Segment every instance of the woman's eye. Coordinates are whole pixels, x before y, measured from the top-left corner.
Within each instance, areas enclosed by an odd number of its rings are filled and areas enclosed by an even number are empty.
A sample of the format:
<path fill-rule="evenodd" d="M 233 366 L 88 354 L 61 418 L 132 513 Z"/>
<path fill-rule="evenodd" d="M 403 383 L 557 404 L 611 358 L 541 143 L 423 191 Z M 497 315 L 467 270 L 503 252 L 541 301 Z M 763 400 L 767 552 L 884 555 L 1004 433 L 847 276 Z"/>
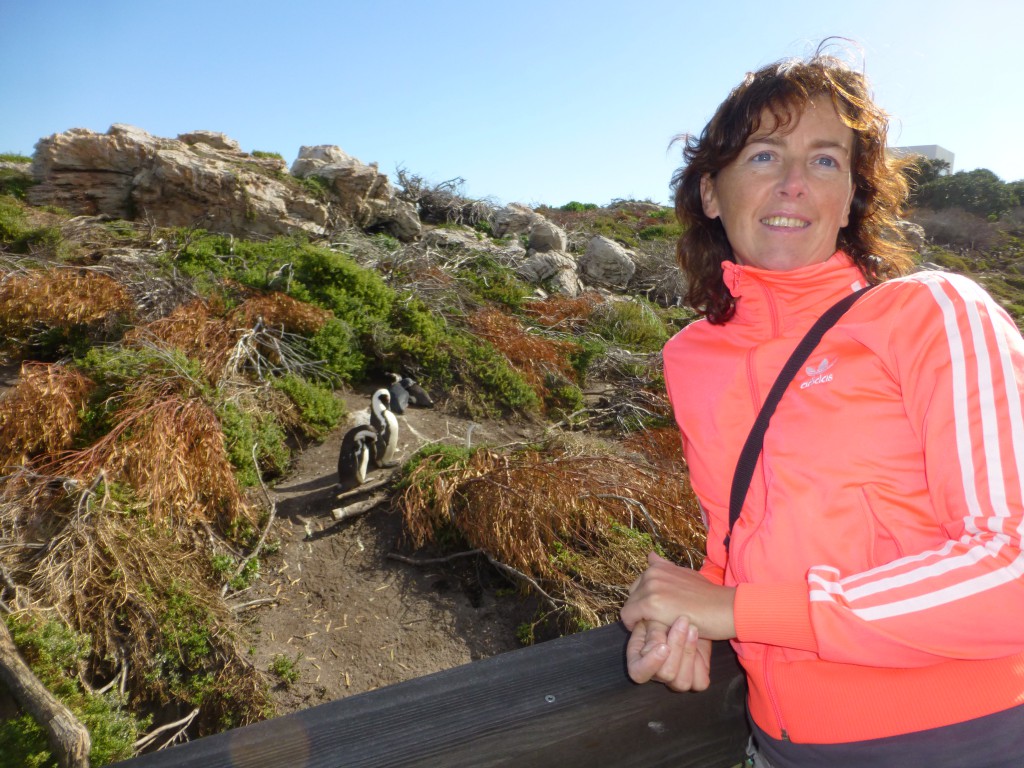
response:
<path fill-rule="evenodd" d="M 838 162 L 833 158 L 824 156 L 818 158 L 815 162 L 819 165 L 831 168 L 838 167 Z"/>
<path fill-rule="evenodd" d="M 759 162 L 765 162 L 771 160 L 771 153 L 767 151 L 757 152 L 753 157 L 752 160 Z"/>

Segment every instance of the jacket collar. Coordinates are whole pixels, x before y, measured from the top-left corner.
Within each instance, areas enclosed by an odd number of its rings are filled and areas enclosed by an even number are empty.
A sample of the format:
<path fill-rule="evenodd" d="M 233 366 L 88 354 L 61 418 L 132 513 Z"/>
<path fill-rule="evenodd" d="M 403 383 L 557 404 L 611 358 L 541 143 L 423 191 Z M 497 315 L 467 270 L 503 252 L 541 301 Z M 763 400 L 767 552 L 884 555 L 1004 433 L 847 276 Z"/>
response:
<path fill-rule="evenodd" d="M 867 284 L 860 270 L 846 253 L 840 250 L 823 262 L 787 271 L 768 270 L 724 261 L 722 265 L 724 282 L 731 293 L 737 299 L 736 312 L 731 321 L 756 324 L 769 321 L 786 325 L 792 322 L 802 323 L 801 318 L 816 318 L 830 306 L 844 296 Z"/>

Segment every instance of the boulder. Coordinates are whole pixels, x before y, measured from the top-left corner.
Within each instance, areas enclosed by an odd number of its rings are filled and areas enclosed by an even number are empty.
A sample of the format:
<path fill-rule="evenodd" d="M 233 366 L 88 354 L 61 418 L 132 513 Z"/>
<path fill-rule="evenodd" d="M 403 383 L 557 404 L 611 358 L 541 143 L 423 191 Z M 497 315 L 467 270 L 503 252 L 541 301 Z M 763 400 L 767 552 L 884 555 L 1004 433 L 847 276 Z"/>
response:
<path fill-rule="evenodd" d="M 490 219 L 491 227 L 495 237 L 501 237 L 521 235 L 528 235 L 536 221 L 544 218 L 527 207 L 519 204 L 514 203 L 494 211 Z"/>
<path fill-rule="evenodd" d="M 568 239 L 565 231 L 544 217 L 537 215 L 529 230 L 529 248 L 537 252 L 558 251 L 563 252 L 567 250 Z"/>
<path fill-rule="evenodd" d="M 538 253 L 531 252 L 530 257 L 516 268 L 517 275 L 523 280 L 532 284 L 538 284 L 548 280 L 561 271 L 568 269 L 576 273 L 576 261 L 566 253 L 553 251 Z"/>
<path fill-rule="evenodd" d="M 582 292 L 583 288 L 578 273 L 574 267 L 570 269 L 561 269 L 547 281 L 547 284 L 552 291 L 562 294 L 571 298 L 575 298 Z"/>
<path fill-rule="evenodd" d="M 636 265 L 633 255 L 617 242 L 602 236 L 594 236 L 588 243 L 586 250 L 580 261 L 580 271 L 585 280 L 596 285 L 609 286 L 623 288 L 628 284 L 636 269 Z"/>

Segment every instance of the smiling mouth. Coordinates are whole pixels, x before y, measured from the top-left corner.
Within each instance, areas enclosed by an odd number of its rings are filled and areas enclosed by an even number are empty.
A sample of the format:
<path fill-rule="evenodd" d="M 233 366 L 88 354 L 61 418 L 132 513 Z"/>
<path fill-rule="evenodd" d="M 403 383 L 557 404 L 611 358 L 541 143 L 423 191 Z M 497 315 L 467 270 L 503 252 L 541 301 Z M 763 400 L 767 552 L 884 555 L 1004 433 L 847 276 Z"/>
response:
<path fill-rule="evenodd" d="M 794 218 L 777 216 L 761 219 L 761 223 L 773 227 L 801 229 L 809 226 L 809 222 Z"/>

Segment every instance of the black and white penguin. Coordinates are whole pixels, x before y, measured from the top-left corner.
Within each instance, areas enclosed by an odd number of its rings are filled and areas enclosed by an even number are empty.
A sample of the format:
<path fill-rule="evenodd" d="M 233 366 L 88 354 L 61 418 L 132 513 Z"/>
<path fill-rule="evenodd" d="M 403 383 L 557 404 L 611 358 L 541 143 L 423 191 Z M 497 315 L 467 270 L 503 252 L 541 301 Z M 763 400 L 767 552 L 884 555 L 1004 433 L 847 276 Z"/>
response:
<path fill-rule="evenodd" d="M 378 436 L 376 430 L 364 425 L 351 428 L 344 436 L 341 445 L 338 462 L 338 480 L 342 492 L 354 489 L 365 482 L 367 471 L 371 457 L 375 451 L 375 445 Z"/>
<path fill-rule="evenodd" d="M 371 406 L 370 423 L 377 434 L 376 448 L 374 454 L 374 462 L 379 467 L 391 467 L 397 464 L 394 458 L 398 443 L 398 422 L 396 417 L 390 409 L 390 395 L 388 390 L 383 388 L 375 391 L 371 400 Z"/>
<path fill-rule="evenodd" d="M 429 408 L 434 406 L 434 402 L 426 391 L 413 379 L 408 377 L 403 377 L 400 382 L 404 389 L 408 392 L 409 402 L 416 406 Z"/>
<path fill-rule="evenodd" d="M 404 385 L 401 377 L 396 373 L 388 373 L 386 374 L 393 380 L 388 386 L 388 390 L 391 398 L 390 409 L 397 414 L 403 414 L 410 402 L 410 394 Z"/>

